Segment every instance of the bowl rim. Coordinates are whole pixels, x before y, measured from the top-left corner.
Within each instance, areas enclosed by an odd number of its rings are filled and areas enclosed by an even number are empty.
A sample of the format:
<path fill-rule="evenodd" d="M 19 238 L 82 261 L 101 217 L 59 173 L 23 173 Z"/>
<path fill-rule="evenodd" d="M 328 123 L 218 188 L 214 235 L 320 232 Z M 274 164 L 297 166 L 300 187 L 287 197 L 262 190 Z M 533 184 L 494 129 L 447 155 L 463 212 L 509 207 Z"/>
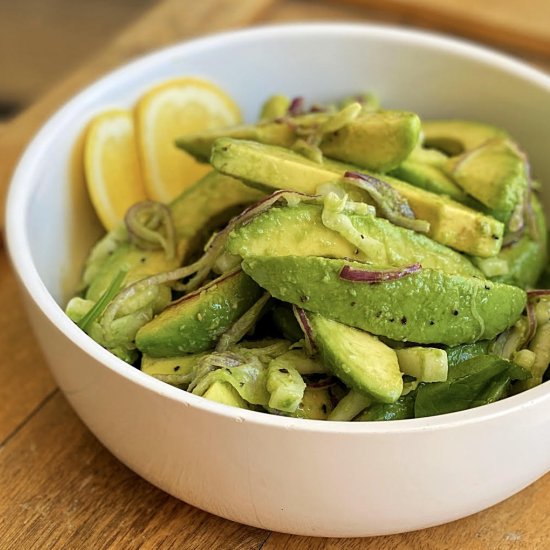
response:
<path fill-rule="evenodd" d="M 542 88 L 550 94 L 550 76 L 518 59 L 466 40 L 454 38 L 443 34 L 382 24 L 301 22 L 303 23 L 269 24 L 211 34 L 159 49 L 119 66 L 87 86 L 62 106 L 45 122 L 25 149 L 12 176 L 7 196 L 5 233 L 8 252 L 13 266 L 20 283 L 46 318 L 76 346 L 93 359 L 117 375 L 159 395 L 187 406 L 192 406 L 212 415 L 257 425 L 319 433 L 353 435 L 411 433 L 421 431 L 436 431 L 484 422 L 537 406 L 541 402 L 550 400 L 550 383 L 546 383 L 522 393 L 491 404 L 472 409 L 431 417 L 410 419 L 390 422 L 329 422 L 321 420 L 299 419 L 240 409 L 220 404 L 186 392 L 154 378 L 129 365 L 103 348 L 82 331 L 68 318 L 49 292 L 40 277 L 32 259 L 26 231 L 25 216 L 29 199 L 37 182 L 39 170 L 52 139 L 50 135 L 55 128 L 63 125 L 79 110 L 79 106 L 90 101 L 114 80 L 177 56 L 219 46 L 228 41 L 253 41 L 270 36 L 279 36 L 287 34 L 314 35 L 368 35 L 371 39 L 382 38 L 440 49 L 495 67 L 524 79 Z"/>

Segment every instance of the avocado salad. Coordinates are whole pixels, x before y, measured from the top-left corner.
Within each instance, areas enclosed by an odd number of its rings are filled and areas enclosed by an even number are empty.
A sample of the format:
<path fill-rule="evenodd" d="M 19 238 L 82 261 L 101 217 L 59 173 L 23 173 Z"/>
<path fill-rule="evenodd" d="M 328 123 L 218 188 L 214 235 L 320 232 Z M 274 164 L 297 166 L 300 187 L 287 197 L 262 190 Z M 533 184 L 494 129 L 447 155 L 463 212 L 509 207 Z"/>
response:
<path fill-rule="evenodd" d="M 383 109 L 370 93 L 326 105 L 306 106 L 303 98 L 271 97 L 264 103 L 257 123 L 182 136 L 175 146 L 213 169 L 168 205 L 148 200 L 130 207 L 123 222 L 93 246 L 84 269 L 81 290 L 66 306 L 66 314 L 95 341 L 121 359 L 157 379 L 207 399 L 240 408 L 305 419 L 352 421 L 396 420 L 444 414 L 487 404 L 535 387 L 550 377 L 550 300 L 546 222 L 526 154 L 504 129 L 471 120 L 421 120 L 416 113 Z"/>

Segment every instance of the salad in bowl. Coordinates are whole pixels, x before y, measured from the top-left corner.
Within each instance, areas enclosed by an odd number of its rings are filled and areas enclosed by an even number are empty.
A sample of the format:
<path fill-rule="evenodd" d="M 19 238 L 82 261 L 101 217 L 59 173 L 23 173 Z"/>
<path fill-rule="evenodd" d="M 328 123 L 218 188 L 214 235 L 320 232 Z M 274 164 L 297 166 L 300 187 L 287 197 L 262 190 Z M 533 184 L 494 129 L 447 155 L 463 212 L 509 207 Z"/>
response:
<path fill-rule="evenodd" d="M 153 150 L 147 127 L 152 108 L 140 101 L 135 124 L 119 154 L 134 171 L 124 171 L 124 184 L 111 165 L 103 179 L 97 176 L 98 139 L 106 119 L 98 117 L 86 137 L 86 173 L 92 200 L 108 231 L 88 254 L 79 294 L 67 302 L 66 313 L 88 335 L 112 353 L 146 373 L 184 391 L 239 408 L 298 418 L 335 421 L 375 421 L 408 419 L 459 411 L 494 402 L 543 383 L 550 359 L 550 291 L 544 291 L 547 260 L 547 226 L 538 196 L 539 184 L 530 171 L 528 155 L 504 128 L 465 119 L 421 119 L 415 112 L 384 109 L 369 92 L 323 104 L 276 94 L 266 99 L 255 124 L 235 124 L 239 116 L 167 140 L 165 149 Z M 177 79 L 156 88 L 156 94 L 185 93 L 194 86 L 204 95 L 214 90 L 233 114 L 239 111 L 232 99 L 212 83 L 195 79 Z M 98 187 L 128 185 L 123 214 L 105 221 L 105 204 Z M 160 186 L 158 172 L 172 161 L 176 184 Z"/>

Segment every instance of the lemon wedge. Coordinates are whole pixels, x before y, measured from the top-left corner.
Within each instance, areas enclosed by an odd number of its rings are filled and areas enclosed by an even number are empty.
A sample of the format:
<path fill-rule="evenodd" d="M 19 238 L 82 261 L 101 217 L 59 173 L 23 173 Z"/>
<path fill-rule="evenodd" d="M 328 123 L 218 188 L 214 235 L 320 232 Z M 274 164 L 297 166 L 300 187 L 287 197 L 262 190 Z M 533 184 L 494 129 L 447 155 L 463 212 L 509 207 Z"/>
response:
<path fill-rule="evenodd" d="M 134 117 L 130 111 L 114 108 L 95 117 L 89 125 L 85 136 L 84 153 L 84 165 L 86 181 L 91 201 L 100 220 L 107 230 L 111 230 L 122 220 L 129 207 L 138 202 L 146 199 L 145 187 L 143 183 L 136 143 Z"/>
<path fill-rule="evenodd" d="M 240 111 L 236 103 L 221 89 L 210 82 L 201 79 L 188 77 L 165 82 L 152 89 L 141 98 L 136 107 L 136 124 L 138 147 L 147 195 L 151 199 L 168 203 L 212 168 L 208 165 L 199 163 L 188 154 L 174 146 L 175 139 L 181 136 L 206 130 L 236 125 L 241 121 Z"/>

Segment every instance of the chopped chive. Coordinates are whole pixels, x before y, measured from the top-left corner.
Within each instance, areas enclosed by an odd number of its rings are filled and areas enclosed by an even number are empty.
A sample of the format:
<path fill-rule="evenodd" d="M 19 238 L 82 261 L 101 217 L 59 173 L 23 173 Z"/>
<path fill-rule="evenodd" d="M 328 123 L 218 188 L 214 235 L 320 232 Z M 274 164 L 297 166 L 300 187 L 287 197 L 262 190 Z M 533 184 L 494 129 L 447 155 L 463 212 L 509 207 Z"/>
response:
<path fill-rule="evenodd" d="M 124 279 L 128 271 L 120 270 L 114 278 L 109 286 L 86 315 L 77 323 L 80 329 L 86 332 L 89 327 L 103 312 L 107 306 L 120 290 Z"/>

